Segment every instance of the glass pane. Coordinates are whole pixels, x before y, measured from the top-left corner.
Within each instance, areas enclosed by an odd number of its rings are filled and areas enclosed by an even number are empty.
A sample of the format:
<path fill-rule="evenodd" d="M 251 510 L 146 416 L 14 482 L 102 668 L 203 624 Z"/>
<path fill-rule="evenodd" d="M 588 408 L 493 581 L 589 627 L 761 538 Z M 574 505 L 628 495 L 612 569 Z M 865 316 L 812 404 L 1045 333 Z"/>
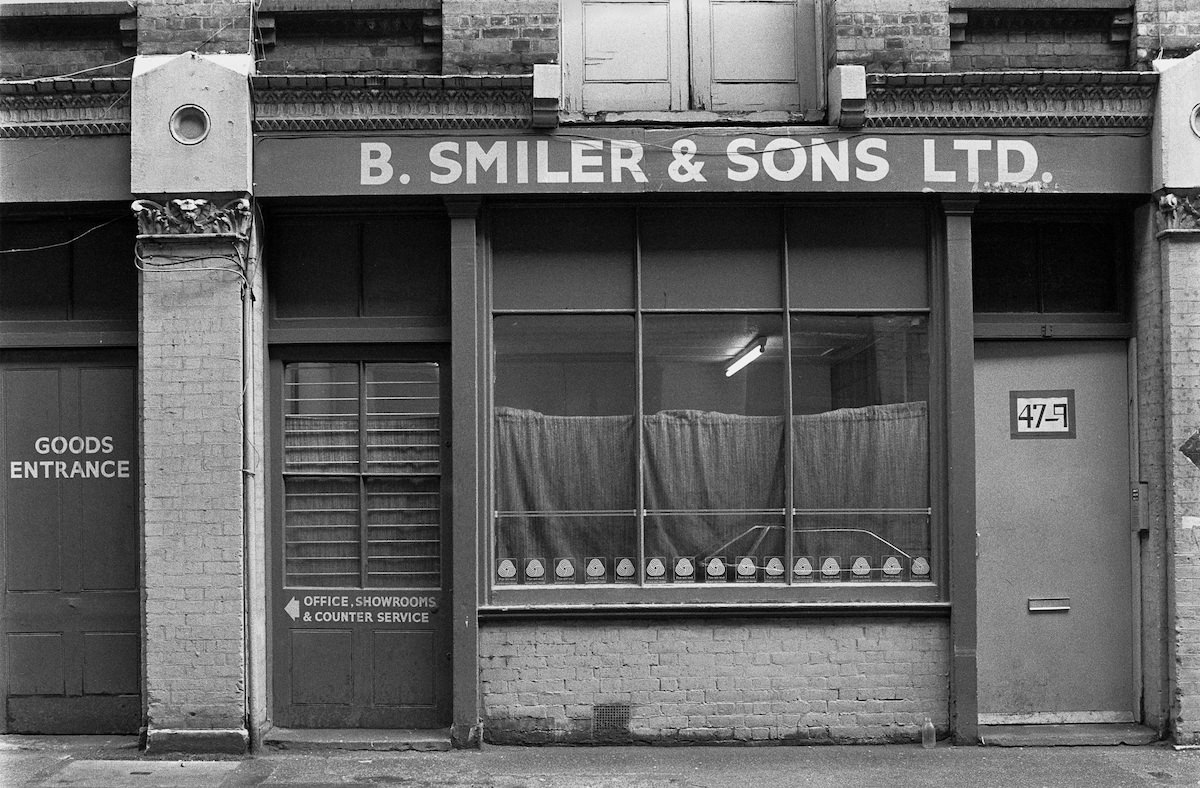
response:
<path fill-rule="evenodd" d="M 496 309 L 631 309 L 634 305 L 634 223 L 632 211 L 545 206 L 497 209 L 492 220 L 493 300 Z"/>
<path fill-rule="evenodd" d="M 831 316 L 801 315 L 792 317 L 793 433 L 793 467 L 794 506 L 807 510 L 835 509 L 922 508 L 928 507 L 928 321 L 922 316 Z"/>
<path fill-rule="evenodd" d="M 1043 299 L 1043 312 L 1117 312 L 1120 307 L 1118 295 L 1120 286 L 1118 259 L 1122 246 L 1112 225 L 1103 223 L 1075 223 L 1062 222 L 1043 225 L 1040 235 Z"/>
<path fill-rule="evenodd" d="M 652 315 L 644 319 L 644 380 L 645 503 L 648 510 L 718 511 L 780 509 L 784 502 L 784 417 L 786 402 L 782 320 L 776 315 Z M 735 361 L 754 356 L 748 365 L 736 369 Z"/>
<path fill-rule="evenodd" d="M 929 515 L 922 513 L 892 513 L 827 512 L 823 513 L 796 513 L 793 521 L 794 553 L 790 576 L 793 583 L 876 582 L 928 582 L 932 580 Z"/>
<path fill-rule="evenodd" d="M 386 477 L 370 479 L 366 481 L 368 555 L 367 578 L 369 587 L 393 587 L 436 588 L 441 586 L 441 520 L 440 480 L 436 475 L 418 478 Z"/>
<path fill-rule="evenodd" d="M 974 311 L 989 313 L 1014 312 L 1039 312 L 1039 294 L 1036 238 L 1033 225 L 1028 223 L 1006 222 L 976 222 L 972 228 L 972 255 Z"/>
<path fill-rule="evenodd" d="M 786 548 L 784 520 L 781 514 L 713 514 L 697 512 L 673 512 L 646 516 L 646 559 L 644 569 L 646 583 L 746 583 L 785 582 Z"/>
<path fill-rule="evenodd" d="M 791 307 L 809 309 L 923 309 L 929 305 L 927 263 L 929 245 L 926 214 L 922 208 L 890 206 L 869 210 L 857 205 L 852 211 L 842 207 L 813 207 L 790 210 L 788 214 L 788 252 Z"/>
<path fill-rule="evenodd" d="M 325 317 L 353 317 L 359 314 L 361 240 L 359 222 L 319 217 L 276 219 L 267 225 L 269 236 L 266 259 L 270 268 L 269 288 L 273 296 L 276 316 L 282 318 Z"/>
<path fill-rule="evenodd" d="M 319 473 L 357 473 L 359 469 L 359 381 L 358 364 L 297 363 L 285 366 L 284 449 L 284 468 L 286 472 Z"/>
<path fill-rule="evenodd" d="M 72 291 L 74 319 L 136 319 L 138 292 L 137 269 L 134 264 L 134 235 L 133 219 L 131 215 L 128 221 L 120 221 L 93 231 L 72 245 L 74 254 L 74 267 Z M 90 224 L 80 222 L 75 229 L 76 235 L 87 230 Z"/>
<path fill-rule="evenodd" d="M 360 587 L 359 495 L 357 479 L 332 479 L 288 477 L 284 479 L 285 493 L 285 555 L 284 560 L 285 584 L 292 586 Z"/>
<path fill-rule="evenodd" d="M 497 517 L 497 567 L 509 560 L 515 572 L 497 580 L 505 583 L 524 576 L 525 559 L 565 559 L 578 569 L 583 559 L 600 558 L 609 581 L 615 577 L 614 557 L 637 556 L 632 516 L 636 501 L 634 415 L 635 405 L 634 318 L 627 316 L 571 316 L 500 317 L 495 321 L 495 477 Z"/>
<path fill-rule="evenodd" d="M 764 208 L 680 208 L 648 210 L 641 212 L 639 229 L 642 254 L 642 300 L 645 308 L 776 308 L 782 306 L 781 243 L 780 218 L 778 212 Z"/>
<path fill-rule="evenodd" d="M 373 363 L 366 366 L 367 426 L 367 473 L 424 474 L 440 474 L 439 367 L 434 363 Z"/>
<path fill-rule="evenodd" d="M 449 292 L 449 223 L 446 217 L 401 216 L 391 219 L 364 222 L 362 243 L 364 316 L 392 315 L 419 316 L 448 314 Z"/>
<path fill-rule="evenodd" d="M 4 249 L 33 249 L 37 250 L 0 254 L 0 320 L 65 320 L 69 318 L 71 252 L 69 246 L 50 246 L 70 239 L 69 229 L 60 221 L 4 223 L 2 245 Z"/>
<path fill-rule="evenodd" d="M 496 561 L 492 580 L 497 584 L 595 584 L 632 583 L 637 581 L 637 543 L 636 522 L 631 514 L 605 514 L 593 512 L 564 512 L 543 515 L 501 512 L 496 521 Z"/>

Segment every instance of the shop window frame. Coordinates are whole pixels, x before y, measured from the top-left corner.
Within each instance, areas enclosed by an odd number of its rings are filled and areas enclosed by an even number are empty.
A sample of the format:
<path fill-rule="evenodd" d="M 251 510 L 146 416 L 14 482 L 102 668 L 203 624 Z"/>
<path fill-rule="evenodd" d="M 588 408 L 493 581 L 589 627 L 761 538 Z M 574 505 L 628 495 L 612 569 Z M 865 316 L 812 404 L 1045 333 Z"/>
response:
<path fill-rule="evenodd" d="M 918 207 L 924 216 L 927 304 L 924 308 L 813 309 L 791 307 L 785 227 L 786 210 L 808 207 L 843 208 L 844 204 L 817 201 L 765 204 L 762 209 L 779 213 L 782 303 L 778 309 L 666 309 L 635 306 L 629 309 L 494 309 L 489 298 L 479 311 L 486 325 L 486 397 L 479 416 L 489 448 L 484 481 L 488 511 L 483 513 L 480 552 L 482 612 L 492 616 L 648 614 L 685 611 L 721 613 L 838 610 L 925 612 L 944 610 L 949 600 L 948 494 L 945 486 L 946 418 L 946 330 L 944 310 L 938 300 L 945 287 L 940 284 L 939 253 L 941 235 L 933 208 L 925 202 L 881 200 L 855 208 L 861 216 L 893 206 Z M 799 315 L 872 315 L 919 314 L 927 320 L 929 369 L 928 392 L 928 502 L 931 578 L 928 582 L 819 583 L 689 584 L 587 584 L 503 585 L 496 584 L 495 467 L 493 388 L 496 374 L 491 332 L 496 318 L 506 315 L 553 314 L 630 315 L 640 322 L 643 316 L 679 314 L 725 314 L 767 313 L 780 315 L 791 334 L 792 318 Z M 790 530 L 796 512 L 789 483 L 783 520 Z M 485 245 L 484 257 L 490 294 L 493 279 L 490 243 Z M 496 203 L 490 207 L 529 209 L 530 203 Z M 644 358 L 639 342 L 634 363 L 640 378 Z M 482 222 L 489 239 L 494 211 L 489 211 Z M 636 210 L 638 206 L 616 202 L 605 205 Z M 715 207 L 745 207 L 742 203 L 723 203 Z"/>

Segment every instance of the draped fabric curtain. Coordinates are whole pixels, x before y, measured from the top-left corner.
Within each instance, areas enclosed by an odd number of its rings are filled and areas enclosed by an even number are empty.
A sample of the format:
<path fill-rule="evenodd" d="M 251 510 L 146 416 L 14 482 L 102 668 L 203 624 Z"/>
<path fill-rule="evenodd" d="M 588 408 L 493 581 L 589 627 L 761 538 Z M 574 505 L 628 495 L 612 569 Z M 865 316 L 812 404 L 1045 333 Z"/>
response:
<path fill-rule="evenodd" d="M 685 410 L 660 412 L 643 418 L 645 536 L 647 553 L 671 557 L 737 553 L 784 554 L 781 530 L 786 483 L 784 418 Z M 636 514 L 635 446 L 632 416 L 548 416 L 533 411 L 499 408 L 496 413 L 498 557 L 622 556 L 637 551 L 625 522 Z M 880 555 L 896 547 L 928 550 L 928 422 L 925 402 L 862 407 L 793 417 L 793 477 L 798 551 L 861 553 Z"/>

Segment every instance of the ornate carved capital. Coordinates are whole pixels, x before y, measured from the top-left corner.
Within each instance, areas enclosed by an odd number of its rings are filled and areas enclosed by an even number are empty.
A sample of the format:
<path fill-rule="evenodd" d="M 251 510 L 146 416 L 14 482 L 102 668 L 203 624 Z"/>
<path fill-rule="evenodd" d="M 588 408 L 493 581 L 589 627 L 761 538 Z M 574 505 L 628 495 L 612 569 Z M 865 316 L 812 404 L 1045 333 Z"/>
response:
<path fill-rule="evenodd" d="M 143 198 L 135 201 L 130 205 L 137 218 L 140 235 L 149 236 L 214 235 L 232 235 L 243 241 L 248 238 L 252 223 L 252 213 L 249 200 L 243 197 L 218 206 L 205 199 L 172 199 L 164 205 Z"/>
<path fill-rule="evenodd" d="M 1200 231 L 1200 194 L 1184 195 L 1168 192 L 1160 196 L 1158 206 L 1159 232 L 1178 231 Z"/>

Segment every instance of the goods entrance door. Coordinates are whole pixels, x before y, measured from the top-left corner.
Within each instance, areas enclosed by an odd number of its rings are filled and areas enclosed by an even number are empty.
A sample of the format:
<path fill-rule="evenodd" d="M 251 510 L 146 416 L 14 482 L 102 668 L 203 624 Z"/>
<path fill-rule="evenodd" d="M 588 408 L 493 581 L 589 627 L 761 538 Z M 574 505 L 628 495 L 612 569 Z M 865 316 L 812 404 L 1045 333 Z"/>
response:
<path fill-rule="evenodd" d="M 449 481 L 444 364 L 434 361 L 285 362 L 278 368 L 281 409 L 277 420 L 283 480 L 275 497 L 274 644 L 274 689 L 276 724 L 285 727 L 433 728 L 450 725 L 449 552 Z"/>
<path fill-rule="evenodd" d="M 54 354 L 7 351 L 0 354 L 3 406 L 0 446 L 5 480 L 0 516 L 3 559 L 3 632 L 0 679 L 6 703 L 5 731 L 15 733 L 70 734 L 136 734 L 141 716 L 135 441 L 135 363 L 132 353 L 59 352 Z"/>
<path fill-rule="evenodd" d="M 1043 341 L 975 343 L 978 561 L 978 652 L 980 724 L 1135 722 L 1129 416 L 1126 343 L 1122 341 Z"/>

